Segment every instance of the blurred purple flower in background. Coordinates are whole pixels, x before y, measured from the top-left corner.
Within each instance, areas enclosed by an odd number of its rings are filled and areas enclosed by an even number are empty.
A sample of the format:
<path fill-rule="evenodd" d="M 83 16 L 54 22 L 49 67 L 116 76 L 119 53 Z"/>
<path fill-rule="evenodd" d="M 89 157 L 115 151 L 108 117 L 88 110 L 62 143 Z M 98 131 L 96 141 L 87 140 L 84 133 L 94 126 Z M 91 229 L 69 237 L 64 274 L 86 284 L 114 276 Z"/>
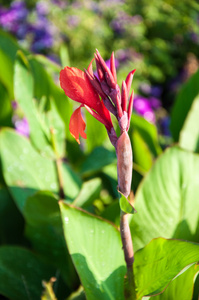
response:
<path fill-rule="evenodd" d="M 1 26 L 6 30 L 16 35 L 18 39 L 23 39 L 25 36 L 27 31 L 27 27 L 26 20 L 27 22 L 28 11 L 24 2 L 22 1 L 15 1 L 11 3 L 10 8 L 8 8 L 0 7 L 0 26 Z"/>
<path fill-rule="evenodd" d="M 23 114 L 20 109 L 18 103 L 16 101 L 12 101 L 13 114 L 12 121 L 15 128 L 18 133 L 27 137 L 29 137 L 30 131 L 29 124 L 27 120 L 23 115 Z"/>
<path fill-rule="evenodd" d="M 28 10 L 24 1 L 14 1 L 9 8 L 0 7 L 0 26 L 5 30 L 15 35 L 20 41 L 27 39 L 31 40 L 31 49 L 33 52 L 40 53 L 52 47 L 54 42 L 54 36 L 56 36 L 56 28 L 47 18 L 49 10 L 47 3 L 43 1 L 36 2 L 36 8 L 34 18 L 35 19 L 30 21 L 28 17 L 30 13 Z"/>
<path fill-rule="evenodd" d="M 60 7 L 61 8 L 67 7 L 65 6 L 68 5 L 67 1 L 59 0 L 51 0 L 52 3 Z"/>
<path fill-rule="evenodd" d="M 23 119 L 19 119 L 14 123 L 16 131 L 20 134 L 25 136 L 28 137 L 29 137 L 29 135 L 30 131 L 28 122 L 26 118 L 21 118 Z"/>
<path fill-rule="evenodd" d="M 155 115 L 152 109 L 148 100 L 148 99 L 145 98 L 141 96 L 135 96 L 134 99 L 134 109 L 138 114 L 142 116 L 150 122 L 153 123 L 155 123 Z"/>
<path fill-rule="evenodd" d="M 154 123 L 156 122 L 155 111 L 161 107 L 161 103 L 159 99 L 155 98 L 156 97 L 146 98 L 144 97 L 139 95 L 135 95 L 134 100 L 134 109 L 138 114 L 142 116 L 148 121 L 152 123 Z"/>

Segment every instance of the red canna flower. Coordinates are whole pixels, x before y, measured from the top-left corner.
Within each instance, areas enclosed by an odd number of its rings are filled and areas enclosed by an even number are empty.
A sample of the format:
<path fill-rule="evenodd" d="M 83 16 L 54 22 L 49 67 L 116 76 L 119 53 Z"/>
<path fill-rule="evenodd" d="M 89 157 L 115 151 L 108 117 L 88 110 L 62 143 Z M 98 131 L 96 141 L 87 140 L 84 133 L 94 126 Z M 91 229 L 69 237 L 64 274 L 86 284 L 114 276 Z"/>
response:
<path fill-rule="evenodd" d="M 76 68 L 65 67 L 60 73 L 60 80 L 61 88 L 64 90 L 66 95 L 73 100 L 81 103 L 80 107 L 76 110 L 74 112 L 71 117 L 69 127 L 71 133 L 74 138 L 80 143 L 79 138 L 79 134 L 84 138 L 86 138 L 85 129 L 85 123 L 81 115 L 80 111 L 81 107 L 85 107 L 97 120 L 104 124 L 108 132 L 111 132 L 113 125 L 111 120 L 110 113 L 101 100 L 99 96 L 91 84 L 85 72 L 82 71 Z"/>
<path fill-rule="evenodd" d="M 81 115 L 81 108 L 85 107 L 90 114 L 103 124 L 105 125 L 111 142 L 115 146 L 118 139 L 112 124 L 110 113 L 114 114 L 118 121 L 121 131 L 121 132 L 128 131 L 129 127 L 133 103 L 133 91 L 128 102 L 128 97 L 133 77 L 135 70 L 131 71 L 128 75 L 126 79 L 122 84 L 121 94 L 120 89 L 117 83 L 116 69 L 115 65 L 114 54 L 112 53 L 110 61 L 110 70 L 96 49 L 95 59 L 98 75 L 98 79 L 94 74 L 92 68 L 92 60 L 87 70 L 84 72 L 76 68 L 65 67 L 60 73 L 60 84 L 66 95 L 74 101 L 81 103 L 80 107 L 74 111 L 70 119 L 69 130 L 78 143 L 80 143 L 79 139 L 79 135 L 86 139 L 86 133 L 84 132 L 86 125 Z"/>

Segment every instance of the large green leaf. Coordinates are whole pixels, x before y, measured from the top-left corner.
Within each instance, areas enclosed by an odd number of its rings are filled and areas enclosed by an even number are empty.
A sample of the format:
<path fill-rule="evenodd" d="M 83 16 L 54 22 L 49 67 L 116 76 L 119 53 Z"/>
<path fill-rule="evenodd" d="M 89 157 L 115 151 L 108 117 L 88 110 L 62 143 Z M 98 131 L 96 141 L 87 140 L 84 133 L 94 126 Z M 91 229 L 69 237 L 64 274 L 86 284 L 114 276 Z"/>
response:
<path fill-rule="evenodd" d="M 71 207 L 60 201 L 60 206 L 66 242 L 69 250 L 83 286 L 88 300 L 104 299 L 120 300 L 124 299 L 123 291 L 124 287 L 124 277 L 126 270 L 124 263 L 124 259 L 119 231 L 112 225 L 92 215 L 78 209 Z"/>
<path fill-rule="evenodd" d="M 184 123 L 184 125 L 180 133 L 179 142 L 180 146 L 185 149 L 195 152 L 199 152 L 199 126 L 197 126 L 199 115 L 199 93 L 196 98 L 194 100 L 190 110 Z"/>
<path fill-rule="evenodd" d="M 142 117 L 135 114 L 133 114 L 131 121 L 130 133 L 130 137 L 132 141 L 133 157 L 133 159 L 136 164 L 135 169 L 137 166 L 137 171 L 141 173 L 142 175 L 151 168 L 152 165 L 154 160 L 161 152 L 162 151 L 158 142 L 158 138 L 157 129 L 155 125 L 150 123 Z M 132 130 L 132 135 L 131 133 Z"/>
<path fill-rule="evenodd" d="M 191 107 L 192 103 L 199 92 L 199 83 L 198 85 L 199 79 L 199 69 L 189 80 L 186 84 L 183 85 L 181 90 L 180 91 L 174 104 L 173 109 L 171 115 L 171 126 L 170 126 L 173 137 L 176 142 L 178 141 L 180 132 L 183 126 L 184 122 Z"/>
<path fill-rule="evenodd" d="M 152 240 L 147 246 L 140 250 L 135 253 L 135 259 L 134 266 L 135 278 L 137 289 L 137 299 L 142 299 L 143 296 L 152 295 L 158 294 L 164 290 L 173 278 L 179 274 L 184 268 L 199 261 L 199 244 L 176 240 L 168 240 L 161 238 Z M 174 298 L 177 299 L 182 299 L 180 298 Z"/>
<path fill-rule="evenodd" d="M 18 102 L 24 113 L 28 121 L 30 128 L 30 136 L 36 148 L 43 152 L 49 154 L 47 155 L 53 156 L 53 152 L 51 147 L 50 142 L 42 129 L 41 125 L 38 119 L 37 114 L 36 106 L 33 100 L 34 94 L 34 83 L 32 74 L 30 66 L 28 61 L 24 54 L 19 50 L 16 60 L 14 70 L 14 92 L 16 101 Z M 43 85 L 43 83 L 45 82 L 41 81 Z"/>
<path fill-rule="evenodd" d="M 0 126 L 7 126 L 12 125 L 11 118 L 12 112 L 11 103 L 8 91 L 7 90 L 0 80 L 0 108 L 1 106 L 0 113 Z"/>
<path fill-rule="evenodd" d="M 152 300 L 164 300 L 177 299 L 181 299 L 192 300 L 193 293 L 194 281 L 196 276 L 199 271 L 199 265 L 195 264 L 194 264 L 187 270 L 181 274 L 171 282 L 164 292 L 159 295 L 149 298 Z"/>
<path fill-rule="evenodd" d="M 40 299 L 42 292 L 42 280 L 49 280 L 50 276 L 54 276 L 52 269 L 40 261 L 38 259 L 33 253 L 28 250 L 18 247 L 2 246 L 4 247 L 0 247 L 0 294 L 5 296 L 13 300 Z"/>
<path fill-rule="evenodd" d="M 48 192 L 40 192 L 28 198 L 25 204 L 24 211 L 24 215 L 26 222 L 26 234 L 35 250 L 40 253 L 42 257 L 48 264 L 52 265 L 58 269 L 65 280 L 70 292 L 72 291 L 77 281 L 76 273 L 75 271 L 65 243 L 63 229 L 62 225 L 60 212 L 57 199 L 52 193 Z"/>
<path fill-rule="evenodd" d="M 69 128 L 68 130 L 70 117 L 72 114 L 72 101 L 69 101 L 62 89 L 61 89 L 59 85 L 58 78 L 59 74 L 57 72 L 53 74 L 55 76 L 50 76 L 46 71 L 46 66 L 47 60 L 46 58 L 46 63 L 41 63 L 41 57 L 35 56 L 29 56 L 28 58 L 34 80 L 34 96 L 38 99 L 40 99 L 45 96 L 49 101 L 49 97 L 52 97 L 54 102 L 55 102 L 60 115 L 66 126 L 66 130 L 67 138 L 71 139 L 75 139 L 69 134 Z M 58 86 L 54 83 L 57 82 Z M 55 78 L 53 82 L 53 77 Z M 61 67 L 60 65 L 60 69 L 61 71 Z"/>
<path fill-rule="evenodd" d="M 59 114 L 53 98 L 50 97 L 49 101 L 48 102 L 46 97 L 42 97 L 42 98 L 38 107 L 38 118 L 43 130 L 48 138 L 51 142 L 52 146 L 56 159 L 59 159 L 64 157 L 65 151 L 65 127 L 64 123 Z M 48 103 L 49 108 L 45 110 L 45 105 L 46 107 Z"/>
<path fill-rule="evenodd" d="M 10 96 L 11 97 L 13 98 L 13 67 L 16 54 L 19 48 L 13 37 L 12 37 L 8 34 L 0 30 L 0 78 L 2 82 L 7 89 Z"/>
<path fill-rule="evenodd" d="M 199 207 L 198 203 L 199 187 L 199 156 L 195 154 L 174 147 L 169 149 L 162 155 L 158 159 L 139 187 L 135 197 L 135 208 L 138 213 L 131 218 L 130 225 L 134 242 L 135 249 L 141 248 L 145 245 L 152 239 L 158 237 L 187 239 L 193 241 L 199 241 L 198 229 L 199 223 Z"/>
<path fill-rule="evenodd" d="M 3 129 L 0 133 L 0 151 L 2 162 L 3 172 L 6 183 L 20 210 L 22 211 L 27 198 L 39 190 L 47 190 L 59 194 L 59 183 L 56 166 L 54 161 L 41 156 L 32 146 L 28 139 L 18 134 L 14 130 L 8 129 Z M 81 183 L 79 178 L 65 162 L 60 165 L 63 178 L 64 190 L 67 199 L 74 199 L 77 195 L 79 191 Z"/>

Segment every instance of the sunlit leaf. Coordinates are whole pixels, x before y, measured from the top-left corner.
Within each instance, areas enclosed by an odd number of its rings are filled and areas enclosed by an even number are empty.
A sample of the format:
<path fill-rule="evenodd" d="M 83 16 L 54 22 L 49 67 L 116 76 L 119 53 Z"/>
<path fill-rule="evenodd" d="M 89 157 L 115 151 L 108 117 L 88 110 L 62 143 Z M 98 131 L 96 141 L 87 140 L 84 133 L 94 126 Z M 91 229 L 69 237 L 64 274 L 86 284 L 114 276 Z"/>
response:
<path fill-rule="evenodd" d="M 14 89 L 15 99 L 19 104 L 23 111 L 28 121 L 30 129 L 30 136 L 36 148 L 43 152 L 44 152 L 48 155 L 53 156 L 53 152 L 51 147 L 50 142 L 42 129 L 41 125 L 38 120 L 36 107 L 33 101 L 34 93 L 34 83 L 31 69 L 28 61 L 25 55 L 20 51 L 18 51 L 17 59 L 16 60 L 14 70 Z M 41 80 L 42 84 L 45 81 Z"/>
<path fill-rule="evenodd" d="M 135 259 L 134 266 L 135 278 L 137 289 L 137 299 L 142 299 L 143 296 L 152 295 L 158 294 L 164 290 L 174 277 L 178 275 L 184 268 L 188 266 L 198 262 L 199 258 L 199 244 L 176 240 L 168 240 L 161 238 L 152 240 L 147 246 L 140 250 L 135 253 Z"/>
<path fill-rule="evenodd" d="M 131 219 L 130 223 L 135 249 L 141 248 L 145 245 L 152 239 L 158 237 L 186 239 L 192 241 L 199 241 L 198 229 L 199 223 L 199 208 L 198 204 L 199 184 L 198 186 L 199 178 L 199 159 L 198 155 L 174 147 L 166 150 L 163 155 L 159 157 L 153 167 L 146 176 L 139 187 L 135 196 L 135 208 L 138 213 Z"/>
<path fill-rule="evenodd" d="M 194 283 L 196 275 L 199 273 L 199 265 L 195 264 L 190 267 L 184 272 L 172 281 L 164 291 L 164 292 L 159 295 L 149 298 L 152 300 L 164 300 L 177 299 L 181 299 L 192 300 Z"/>
<path fill-rule="evenodd" d="M 33 195 L 36 191 L 45 190 L 53 192 L 58 195 L 60 191 L 60 182 L 59 182 L 57 166 L 54 161 L 42 156 L 34 149 L 28 139 L 18 134 L 14 130 L 8 129 L 3 129 L 0 133 L 0 151 L 2 163 L 4 178 L 13 197 L 18 207 L 22 212 L 27 197 Z M 73 200 L 79 192 L 81 182 L 79 178 L 66 163 L 62 162 L 60 164 L 60 169 L 63 179 L 63 187 L 67 200 Z M 14 152 L 13 149 L 13 144 L 14 146 Z"/>
<path fill-rule="evenodd" d="M 188 82 L 183 85 L 178 95 L 173 107 L 171 115 L 171 126 L 170 126 L 173 137 L 176 142 L 179 140 L 179 135 L 182 128 L 185 120 L 193 102 L 196 96 L 198 95 L 199 91 L 199 87 L 198 83 L 199 81 L 199 69 L 189 80 Z"/>
<path fill-rule="evenodd" d="M 124 259 L 119 231 L 112 225 L 92 215 L 67 205 L 62 202 L 61 201 L 60 206 L 66 242 L 73 261 L 79 275 L 86 294 L 86 299 L 91 300 L 101 299 L 104 300 L 112 299 L 124 300 L 123 290 L 124 286 L 124 277 L 126 270 L 124 263 Z"/>
<path fill-rule="evenodd" d="M 199 115 L 199 94 L 194 100 L 190 110 L 185 121 L 182 129 L 180 133 L 179 140 L 179 144 L 182 148 L 195 152 L 199 152 L 199 126 L 197 126 Z"/>

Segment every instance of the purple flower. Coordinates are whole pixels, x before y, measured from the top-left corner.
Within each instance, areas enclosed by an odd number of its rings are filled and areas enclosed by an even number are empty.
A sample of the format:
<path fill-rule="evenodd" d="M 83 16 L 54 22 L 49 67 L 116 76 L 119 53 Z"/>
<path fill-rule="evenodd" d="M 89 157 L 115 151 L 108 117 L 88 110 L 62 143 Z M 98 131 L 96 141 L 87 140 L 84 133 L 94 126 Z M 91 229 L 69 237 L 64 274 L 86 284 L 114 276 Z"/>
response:
<path fill-rule="evenodd" d="M 68 3 L 66 2 L 68 1 L 56 0 L 51 0 L 51 2 L 57 6 L 59 6 L 61 8 L 65 8 Z"/>
<path fill-rule="evenodd" d="M 29 137 L 29 135 L 30 131 L 28 122 L 26 118 L 22 118 L 24 119 L 19 119 L 15 122 L 14 126 L 15 125 L 16 130 L 18 133 L 27 137 Z"/>
<path fill-rule="evenodd" d="M 152 86 L 151 88 L 150 95 L 158 98 L 159 97 L 161 96 L 162 92 L 162 87 L 160 86 Z"/>
<path fill-rule="evenodd" d="M 32 49 L 33 52 L 40 52 L 45 49 L 48 48 L 52 47 L 53 43 L 53 36 L 48 32 L 44 30 L 46 29 L 39 28 L 34 30 L 34 37 L 31 49 Z"/>
<path fill-rule="evenodd" d="M 43 16 L 47 15 L 49 11 L 49 8 L 47 3 L 43 1 L 39 1 L 41 2 L 37 2 L 36 7 L 37 14 Z"/>
<path fill-rule="evenodd" d="M 161 102 L 158 98 L 154 97 L 150 97 L 148 100 L 152 109 L 155 110 L 159 109 L 161 106 Z"/>
<path fill-rule="evenodd" d="M 156 120 L 154 111 L 153 110 L 148 99 L 138 95 L 134 97 L 134 105 L 133 105 L 135 110 L 138 114 L 142 116 L 147 120 L 152 123 L 155 123 Z"/>
<path fill-rule="evenodd" d="M 0 13 L 0 25 L 5 29 L 13 33 L 17 34 L 18 30 L 26 21 L 28 13 L 28 10 L 27 10 L 24 2 L 20 1 L 14 1 L 11 5 L 9 9 L 3 8 L 1 8 Z"/>

